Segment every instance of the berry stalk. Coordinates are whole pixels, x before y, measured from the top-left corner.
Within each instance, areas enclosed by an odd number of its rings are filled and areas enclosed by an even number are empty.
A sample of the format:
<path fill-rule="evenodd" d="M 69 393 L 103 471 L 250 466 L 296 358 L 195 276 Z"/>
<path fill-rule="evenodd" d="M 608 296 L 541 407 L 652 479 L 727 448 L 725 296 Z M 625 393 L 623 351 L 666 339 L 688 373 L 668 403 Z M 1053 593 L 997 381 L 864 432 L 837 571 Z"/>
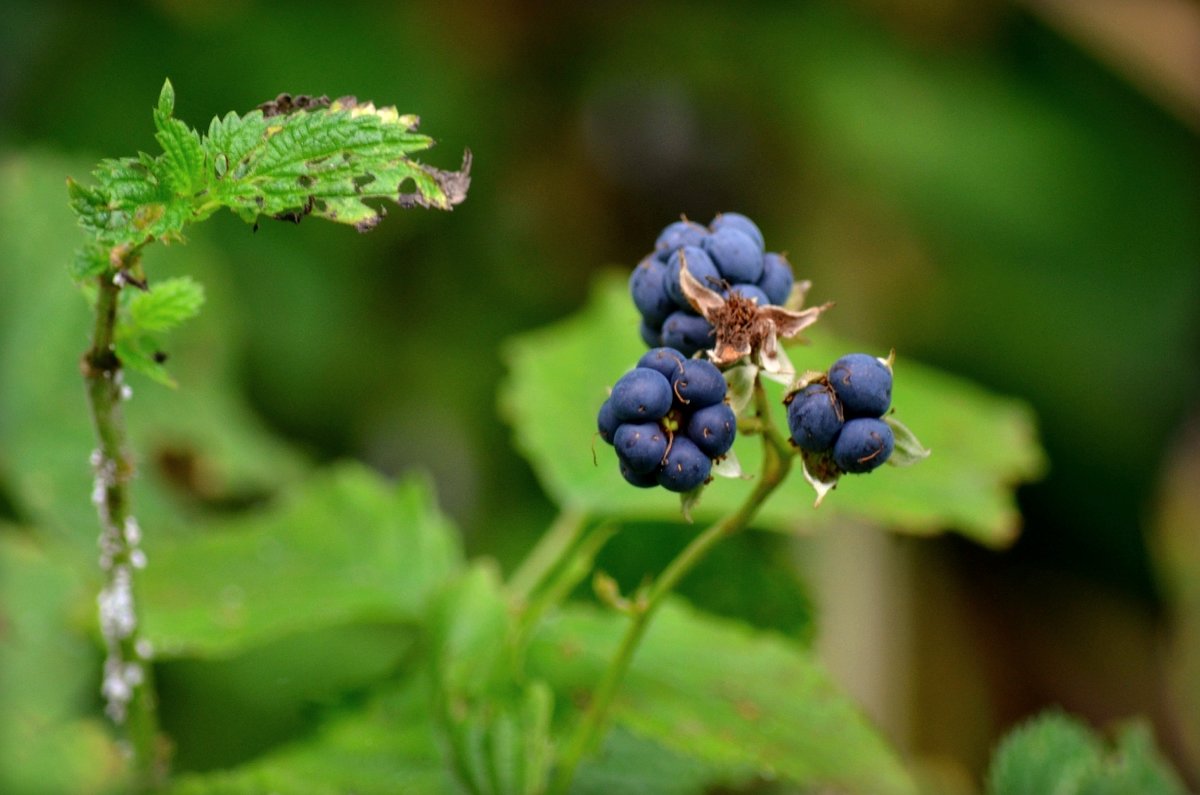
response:
<path fill-rule="evenodd" d="M 123 743 L 130 756 L 136 791 L 153 790 L 166 779 L 166 760 L 161 748 L 151 665 L 152 650 L 141 634 L 135 594 L 135 573 L 147 564 L 140 546 L 140 529 L 131 511 L 129 484 L 136 470 L 129 452 L 121 403 L 128 394 L 123 382 L 122 369 L 113 347 L 122 274 L 137 254 L 124 251 L 119 264 L 97 277 L 96 315 L 92 343 L 81 362 L 97 444 L 91 462 L 96 476 L 92 498 L 100 520 L 99 559 L 105 583 L 98 597 L 99 620 L 106 651 L 102 691 L 108 715 L 120 730 Z"/>
<path fill-rule="evenodd" d="M 763 438 L 763 465 L 756 487 L 737 511 L 714 523 L 693 539 L 671 562 L 647 589 L 642 590 L 628 605 L 631 621 L 616 652 L 592 696 L 587 709 L 576 726 L 561 757 L 555 779 L 549 791 L 553 795 L 566 795 L 579 763 L 599 742 L 607 723 L 612 702 L 656 611 L 676 586 L 721 540 L 745 529 L 771 494 L 786 479 L 795 453 L 771 421 L 770 406 L 760 381 L 755 380 L 754 399 Z"/>

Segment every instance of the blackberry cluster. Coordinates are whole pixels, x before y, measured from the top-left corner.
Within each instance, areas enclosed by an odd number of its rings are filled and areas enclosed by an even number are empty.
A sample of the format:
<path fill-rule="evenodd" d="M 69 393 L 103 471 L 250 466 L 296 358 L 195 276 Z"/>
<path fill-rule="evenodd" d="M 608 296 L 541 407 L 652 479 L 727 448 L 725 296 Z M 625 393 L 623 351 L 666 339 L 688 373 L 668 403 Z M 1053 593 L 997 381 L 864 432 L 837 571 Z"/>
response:
<path fill-rule="evenodd" d="M 865 353 L 848 354 L 836 361 L 827 374 L 788 396 L 786 400 L 788 423 L 793 443 L 807 453 L 828 456 L 840 472 L 856 474 L 870 472 L 888 460 L 894 449 L 894 435 L 890 426 L 881 418 L 890 406 L 893 377 L 890 367 L 879 359 Z"/>
<path fill-rule="evenodd" d="M 726 383 L 719 369 L 709 361 L 686 358 L 680 351 L 667 347 L 656 347 L 641 357 L 635 368 L 620 378 L 599 411 L 597 421 L 599 436 L 616 449 L 622 476 L 634 486 L 648 488 L 658 485 L 675 492 L 690 492 L 709 479 L 713 461 L 728 453 L 736 434 L 736 417 L 731 407 L 725 402 Z"/>
<path fill-rule="evenodd" d="M 685 261 L 689 272 L 710 289 L 727 294 L 736 291 L 761 305 L 784 305 L 792 291 L 795 274 L 782 254 L 765 251 L 763 235 L 753 221 L 739 213 L 730 212 L 717 215 L 707 228 L 687 220 L 674 222 L 662 230 L 651 253 L 634 269 L 629 282 L 632 298 L 642 317 L 640 333 L 648 347 L 668 346 L 689 357 L 714 343 L 713 328 L 689 303 L 682 290 L 680 282 L 681 263 Z"/>

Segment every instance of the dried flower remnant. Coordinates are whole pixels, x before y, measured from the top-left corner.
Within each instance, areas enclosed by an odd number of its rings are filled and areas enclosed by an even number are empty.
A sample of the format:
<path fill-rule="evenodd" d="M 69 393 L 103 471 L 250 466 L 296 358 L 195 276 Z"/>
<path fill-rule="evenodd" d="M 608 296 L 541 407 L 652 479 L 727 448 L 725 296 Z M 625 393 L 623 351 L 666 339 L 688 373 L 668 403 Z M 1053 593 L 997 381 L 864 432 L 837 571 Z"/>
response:
<path fill-rule="evenodd" d="M 684 258 L 680 276 L 683 293 L 694 308 L 713 326 L 716 339 L 715 347 L 708 352 L 709 358 L 719 366 L 730 366 L 745 357 L 758 354 L 765 370 L 777 373 L 781 368 L 778 337 L 792 338 L 817 321 L 821 313 L 833 305 L 829 303 L 799 311 L 795 311 L 772 305 L 761 306 L 753 300 L 746 298 L 736 291 L 731 291 L 726 298 L 704 285 L 689 272 Z M 802 297 L 808 286 L 807 281 L 797 286 Z"/>

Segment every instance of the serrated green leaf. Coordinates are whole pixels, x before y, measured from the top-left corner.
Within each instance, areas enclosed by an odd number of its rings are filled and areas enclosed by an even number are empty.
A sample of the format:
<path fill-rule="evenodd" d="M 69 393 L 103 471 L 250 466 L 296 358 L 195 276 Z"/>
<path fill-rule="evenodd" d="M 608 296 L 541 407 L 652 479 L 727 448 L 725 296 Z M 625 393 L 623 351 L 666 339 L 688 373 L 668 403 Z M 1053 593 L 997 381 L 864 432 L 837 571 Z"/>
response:
<path fill-rule="evenodd" d="M 1082 721 L 1057 711 L 1048 711 L 1012 731 L 996 749 L 987 777 L 988 795 L 1025 795 L 1029 793 L 1046 793 L 1050 795 L 1185 795 L 1186 789 L 1156 750 L 1149 730 L 1143 724 L 1135 723 L 1122 729 L 1115 750 L 1108 750 L 1099 736 Z"/>
<path fill-rule="evenodd" d="M 773 495 L 756 517 L 756 526 L 784 531 L 815 527 L 842 517 L 873 521 L 904 533 L 932 534 L 952 529 L 982 543 L 1000 547 L 1015 538 L 1020 522 L 1012 491 L 1013 485 L 1038 476 L 1045 466 L 1029 408 L 1017 401 L 990 395 L 977 386 L 910 361 L 901 354 L 897 362 L 893 401 L 898 417 L 915 430 L 936 454 L 910 469 L 885 467 L 866 476 L 846 476 L 818 510 L 812 509 L 813 491 L 798 475 Z M 501 410 L 513 427 L 517 445 L 530 460 L 544 488 L 561 506 L 588 514 L 629 519 L 678 519 L 678 501 L 664 491 L 631 489 L 619 475 L 613 450 L 594 438 L 596 413 L 610 385 L 633 365 L 644 351 L 637 334 L 638 316 L 628 297 L 625 275 L 615 274 L 599 281 L 591 302 L 578 316 L 510 340 L 505 349 L 510 372 L 501 389 Z M 732 512 L 753 489 L 753 481 L 721 480 L 710 485 L 695 513 L 699 522 Z M 800 370 L 827 367 L 841 355 L 857 348 L 822 331 L 811 333 L 812 345 L 792 347 L 790 356 Z M 762 454 L 759 439 L 740 434 L 734 448 L 745 472 L 756 473 Z M 786 428 L 781 389 L 767 385 L 775 406 L 777 427 Z"/>
<path fill-rule="evenodd" d="M 206 182 L 206 168 L 205 155 L 198 133 L 190 128 L 183 122 L 165 115 L 160 110 L 155 112 L 154 119 L 157 130 L 155 138 L 163 149 L 163 154 L 157 161 L 156 176 L 171 192 L 175 197 L 184 198 L 203 189 Z"/>
<path fill-rule="evenodd" d="M 1102 768 L 1087 779 L 1080 788 L 1080 795 L 1126 795 L 1131 792 L 1140 795 L 1187 795 L 1187 791 L 1179 776 L 1171 768 L 1156 747 L 1150 727 L 1141 721 L 1125 727 L 1118 736 L 1115 749 L 1106 760 Z"/>
<path fill-rule="evenodd" d="M 433 139 L 415 132 L 415 116 L 400 116 L 394 108 L 380 108 L 348 98 L 331 104 L 265 117 L 262 109 L 213 119 L 206 138 L 173 116 L 175 96 L 170 81 L 166 81 L 153 114 L 161 155 L 103 160 L 94 171 L 95 187 L 68 181 L 71 206 L 83 228 L 105 246 L 139 246 L 150 240 L 178 238 L 186 224 L 206 218 L 224 206 L 249 222 L 263 215 L 294 221 L 311 214 L 366 230 L 378 223 L 383 213 L 366 202 L 389 200 L 403 207 L 420 206 L 449 210 L 464 199 L 469 183 L 469 152 L 460 171 L 445 171 L 414 161 L 409 155 L 432 147 Z"/>
<path fill-rule="evenodd" d="M 93 241 L 89 242 L 77 249 L 69 267 L 70 276 L 77 282 L 81 282 L 99 275 L 109 267 L 109 260 L 107 251 Z"/>
<path fill-rule="evenodd" d="M 167 331 L 198 313 L 205 300 L 203 287 L 190 277 L 184 276 L 153 283 L 147 291 L 124 291 L 129 297 L 126 302 L 126 307 L 133 329 L 141 331 Z"/>
<path fill-rule="evenodd" d="M 517 679 L 512 651 L 516 630 L 499 574 L 492 568 L 477 565 L 445 590 L 430 613 L 431 666 L 436 683 L 439 719 L 451 750 L 456 771 L 470 792 L 480 795 L 534 795 L 544 790 L 551 759 L 549 729 L 554 696 L 543 682 Z"/>
<path fill-rule="evenodd" d="M 381 213 L 366 201 L 387 199 L 404 206 L 416 205 L 448 209 L 465 199 L 469 159 L 461 172 L 445 172 L 412 161 L 408 155 L 432 147 L 432 139 L 412 131 L 395 113 L 378 112 L 370 105 L 334 106 L 267 117 L 259 110 L 241 117 L 228 116 L 210 126 L 210 137 L 203 143 L 210 159 L 224 175 L 214 179 L 207 202 L 227 206 L 249 221 L 261 215 L 299 219 L 309 213 L 366 230 L 380 221 Z M 416 192 L 409 192 L 405 183 L 411 183 Z"/>
<path fill-rule="evenodd" d="M 629 730 L 682 754 L 725 769 L 745 769 L 805 786 L 824 785 L 866 795 L 915 792 L 914 786 L 895 754 L 807 650 L 773 633 L 754 632 L 745 625 L 704 615 L 675 600 L 661 608 L 639 648 L 612 708 L 614 719 Z M 547 621 L 528 652 L 529 670 L 549 682 L 556 692 L 579 695 L 594 687 L 616 648 L 627 622 L 623 616 L 574 606 Z"/>
<path fill-rule="evenodd" d="M 1046 793 L 1050 795 L 1077 795 L 1081 783 L 1089 773 L 1099 767 L 1103 748 L 1098 738 L 1081 722 L 1057 711 L 1044 714 L 1011 732 L 996 750 L 988 775 L 988 795 L 1022 795 L 1026 793 Z"/>
<path fill-rule="evenodd" d="M 365 620 L 414 622 L 423 617 L 430 594 L 459 566 L 461 552 L 454 532 L 437 510 L 424 484 L 414 480 L 394 486 L 362 466 L 343 464 L 295 488 L 270 508 L 208 527 L 203 535 L 171 539 L 146 538 L 145 547 L 151 562 L 141 576 L 144 636 L 152 640 L 158 657 L 223 655 L 301 630 Z"/>
<path fill-rule="evenodd" d="M 151 337 L 144 335 L 134 335 L 116 339 L 113 344 L 113 349 L 125 370 L 142 374 L 162 385 L 174 389 L 179 385 L 163 365 L 155 357 L 156 348 Z"/>

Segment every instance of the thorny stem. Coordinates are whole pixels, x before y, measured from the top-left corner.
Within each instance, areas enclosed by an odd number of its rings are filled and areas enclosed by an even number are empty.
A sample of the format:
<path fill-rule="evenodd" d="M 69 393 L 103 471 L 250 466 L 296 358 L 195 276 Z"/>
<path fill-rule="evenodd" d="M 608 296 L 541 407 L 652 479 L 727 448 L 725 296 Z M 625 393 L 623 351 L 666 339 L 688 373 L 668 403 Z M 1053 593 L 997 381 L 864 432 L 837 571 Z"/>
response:
<path fill-rule="evenodd" d="M 575 728 L 564 751 L 550 792 L 554 795 L 563 795 L 568 791 L 578 765 L 598 742 L 605 727 L 612 702 L 654 614 L 678 583 L 723 539 L 745 529 L 771 493 L 786 479 L 791 467 L 793 451 L 775 427 L 770 414 L 770 407 L 761 383 L 756 381 L 754 388 L 754 399 L 763 438 L 763 467 L 755 489 L 735 512 L 714 523 L 693 539 L 650 585 L 630 602 L 631 622 L 591 699 L 586 711 Z"/>
<path fill-rule="evenodd" d="M 130 508 L 129 484 L 134 474 L 134 465 L 128 449 L 121 403 L 129 395 L 123 381 L 121 365 L 113 349 L 122 273 L 138 253 L 117 251 L 113 268 L 98 277 L 95 322 L 92 343 L 81 362 L 98 447 L 92 455 L 95 483 L 92 498 L 100 518 L 99 561 L 106 581 L 98 597 L 100 625 L 106 648 L 102 689 L 108 715 L 118 727 L 131 760 L 137 791 L 153 790 L 166 779 L 166 760 L 160 742 L 151 664 L 152 648 L 141 635 L 135 596 L 135 573 L 147 564 L 139 544 L 141 532 Z"/>

